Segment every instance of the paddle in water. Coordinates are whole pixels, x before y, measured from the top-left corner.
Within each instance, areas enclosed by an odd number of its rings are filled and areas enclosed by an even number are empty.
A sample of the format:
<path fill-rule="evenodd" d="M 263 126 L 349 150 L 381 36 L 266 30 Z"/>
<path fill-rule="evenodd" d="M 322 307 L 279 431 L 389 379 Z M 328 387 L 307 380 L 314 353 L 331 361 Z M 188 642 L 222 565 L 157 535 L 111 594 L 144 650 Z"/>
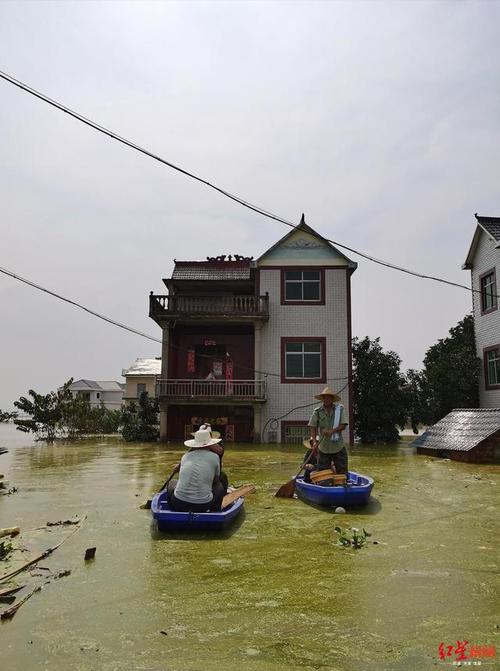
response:
<path fill-rule="evenodd" d="M 292 498 L 294 494 L 295 490 L 295 484 L 296 478 L 304 468 L 309 462 L 314 454 L 314 453 L 311 449 L 311 452 L 306 460 L 302 463 L 294 477 L 286 483 L 279 488 L 275 495 L 276 497 L 285 498 Z"/>
<path fill-rule="evenodd" d="M 174 476 L 179 470 L 179 465 L 177 464 L 165 482 L 158 491 L 162 491 L 166 489 L 169 483 Z M 148 499 L 145 504 L 141 504 L 140 508 L 149 510 L 150 508 L 151 510 L 152 499 Z"/>

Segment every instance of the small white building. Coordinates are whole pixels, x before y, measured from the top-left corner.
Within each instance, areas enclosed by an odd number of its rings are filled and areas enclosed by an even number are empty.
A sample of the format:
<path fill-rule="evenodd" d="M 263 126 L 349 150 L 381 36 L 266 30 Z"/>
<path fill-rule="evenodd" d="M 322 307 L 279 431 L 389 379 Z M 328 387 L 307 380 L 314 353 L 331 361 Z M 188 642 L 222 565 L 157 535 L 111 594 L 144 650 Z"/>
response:
<path fill-rule="evenodd" d="M 78 397 L 87 399 L 92 407 L 98 407 L 102 405 L 110 410 L 119 410 L 121 406 L 125 385 L 115 381 L 98 381 L 83 379 L 74 382 L 68 387 L 74 398 Z"/>
<path fill-rule="evenodd" d="M 161 357 L 153 358 L 137 358 L 135 362 L 127 369 L 122 369 L 122 375 L 126 379 L 123 400 L 125 402 L 137 401 L 140 397 L 141 393 L 146 392 L 152 398 L 156 397 L 156 384 L 161 375 L 161 366 L 162 364 Z"/>
<path fill-rule="evenodd" d="M 500 289 L 500 217 L 476 216 L 477 223 L 474 235 L 463 269 L 470 270 L 473 293 L 473 308 L 477 356 L 482 360 L 480 379 L 480 408 L 500 408 L 500 314 L 498 297 Z"/>

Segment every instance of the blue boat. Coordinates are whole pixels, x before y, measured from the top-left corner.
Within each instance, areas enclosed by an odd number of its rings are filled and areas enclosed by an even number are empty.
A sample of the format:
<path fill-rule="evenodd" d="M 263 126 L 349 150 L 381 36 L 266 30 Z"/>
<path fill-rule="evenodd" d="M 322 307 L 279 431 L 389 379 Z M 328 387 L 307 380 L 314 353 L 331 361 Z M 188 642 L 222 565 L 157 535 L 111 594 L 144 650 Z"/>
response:
<path fill-rule="evenodd" d="M 200 530 L 218 530 L 226 528 L 236 518 L 243 508 L 244 501 L 243 497 L 238 498 L 235 502 L 222 511 L 210 512 L 179 512 L 171 510 L 168 503 L 166 490 L 155 494 L 151 503 L 151 509 L 153 517 L 157 522 L 159 531 Z"/>
<path fill-rule="evenodd" d="M 302 476 L 296 478 L 295 483 L 295 487 L 298 497 L 307 502 L 313 504 L 328 507 L 353 507 L 367 505 L 374 483 L 373 478 L 350 471 L 349 470 L 346 484 L 342 486 L 323 486 L 305 482 Z"/>

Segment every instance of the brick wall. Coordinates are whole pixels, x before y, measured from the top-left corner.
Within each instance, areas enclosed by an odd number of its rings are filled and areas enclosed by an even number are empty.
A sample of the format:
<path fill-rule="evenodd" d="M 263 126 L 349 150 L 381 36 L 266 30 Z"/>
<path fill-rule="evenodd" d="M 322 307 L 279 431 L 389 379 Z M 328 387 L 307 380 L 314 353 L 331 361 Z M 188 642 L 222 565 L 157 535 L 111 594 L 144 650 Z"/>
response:
<path fill-rule="evenodd" d="M 494 311 L 484 315 L 481 314 L 481 297 L 479 293 L 473 293 L 473 300 L 477 356 L 483 361 L 483 348 L 500 344 L 500 306 Z M 474 258 L 474 266 L 472 270 L 472 289 L 480 291 L 480 276 L 492 268 L 496 267 L 497 294 L 500 294 L 500 249 L 495 249 L 495 244 L 486 233 L 482 231 Z M 480 407 L 500 407 L 500 389 L 489 390 L 485 389 L 484 367 L 482 364 L 480 375 Z"/>
<path fill-rule="evenodd" d="M 349 372 L 348 355 L 348 343 L 347 268 L 325 269 L 325 305 L 280 305 L 280 269 L 260 267 L 260 294 L 268 292 L 270 316 L 262 331 L 262 369 L 281 374 L 281 338 L 285 336 L 326 337 L 326 355 L 327 383 L 335 392 L 345 387 L 341 392 L 342 402 L 345 408 L 345 417 L 349 418 L 349 389 L 347 385 Z M 263 408 L 263 426 L 272 418 L 276 418 L 299 406 L 314 402 L 314 395 L 319 393 L 326 384 L 292 383 L 281 383 L 280 377 L 268 376 L 268 399 Z M 291 421 L 308 420 L 313 409 L 315 405 L 311 407 L 295 411 L 283 419 Z M 277 429 L 277 439 L 281 440 L 281 424 Z M 268 431 L 266 430 L 263 440 L 268 441 Z M 343 439 L 348 442 L 348 430 Z"/>

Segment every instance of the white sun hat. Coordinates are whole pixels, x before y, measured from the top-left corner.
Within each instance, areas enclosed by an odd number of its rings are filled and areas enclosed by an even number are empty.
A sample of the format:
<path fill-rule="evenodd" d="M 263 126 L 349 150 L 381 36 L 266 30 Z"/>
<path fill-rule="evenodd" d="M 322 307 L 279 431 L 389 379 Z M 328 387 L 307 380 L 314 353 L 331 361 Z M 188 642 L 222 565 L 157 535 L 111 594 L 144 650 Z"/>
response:
<path fill-rule="evenodd" d="M 203 430 L 205 429 L 209 431 L 210 431 L 212 439 L 213 438 L 220 438 L 221 436 L 220 432 L 216 431 L 213 431 L 210 424 L 202 424 L 199 428 L 199 430 Z M 192 432 L 191 435 L 195 436 L 196 432 Z"/>
<path fill-rule="evenodd" d="M 215 444 L 219 443 L 221 439 L 219 438 L 212 438 L 211 435 L 210 430 L 201 428 L 193 434 L 195 439 L 185 441 L 184 445 L 191 448 L 199 448 L 208 447 Z"/>

